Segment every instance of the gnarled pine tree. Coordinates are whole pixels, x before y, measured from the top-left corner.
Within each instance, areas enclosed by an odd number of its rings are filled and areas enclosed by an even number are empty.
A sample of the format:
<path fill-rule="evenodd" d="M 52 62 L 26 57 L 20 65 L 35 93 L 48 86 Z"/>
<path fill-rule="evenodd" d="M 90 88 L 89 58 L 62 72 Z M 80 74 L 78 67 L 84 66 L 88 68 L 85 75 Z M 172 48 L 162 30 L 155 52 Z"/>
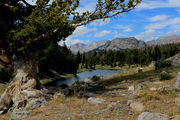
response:
<path fill-rule="evenodd" d="M 94 20 L 107 18 L 112 17 L 131 10 L 142 0 L 98 0 L 94 11 L 88 11 L 80 13 L 76 10 L 79 6 L 80 0 L 54 0 L 50 2 L 50 0 L 37 0 L 35 5 L 31 5 L 25 0 L 1 0 L 0 7 L 0 45 L 1 57 L 4 58 L 8 57 L 11 62 L 7 64 L 13 69 L 13 76 L 11 81 L 8 87 L 3 94 L 0 99 L 0 113 L 4 113 L 12 106 L 19 107 L 25 104 L 25 102 L 28 98 L 37 97 L 41 96 L 43 94 L 39 89 L 38 91 L 39 82 L 37 74 L 38 72 L 38 65 L 34 53 L 40 49 L 41 49 L 44 42 L 51 41 L 58 45 L 58 41 L 64 40 L 78 27 L 86 24 Z"/>

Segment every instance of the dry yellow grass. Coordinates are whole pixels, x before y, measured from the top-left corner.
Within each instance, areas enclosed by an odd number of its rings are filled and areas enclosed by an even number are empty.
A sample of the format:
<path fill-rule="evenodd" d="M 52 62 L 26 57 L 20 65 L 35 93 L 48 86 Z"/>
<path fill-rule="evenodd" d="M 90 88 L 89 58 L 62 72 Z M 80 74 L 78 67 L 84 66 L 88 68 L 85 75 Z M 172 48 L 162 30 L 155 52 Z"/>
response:
<path fill-rule="evenodd" d="M 87 99 L 83 98 L 71 97 L 60 96 L 53 100 L 43 107 L 34 110 L 32 115 L 28 116 L 25 120 L 69 120 L 67 119 L 74 120 L 135 120 L 140 113 L 138 112 L 133 112 L 129 107 L 125 107 L 120 109 L 114 110 L 107 109 L 107 105 L 112 102 L 128 100 L 131 99 L 120 95 L 123 94 L 127 94 L 128 92 L 127 88 L 131 85 L 137 86 L 141 83 L 146 84 L 149 88 L 146 89 L 141 91 L 138 95 L 130 100 L 141 102 L 145 107 L 144 111 L 162 113 L 171 116 L 180 114 L 180 110 L 179 106 L 175 105 L 174 100 L 178 93 L 178 92 L 173 90 L 165 91 L 157 92 L 159 91 L 151 91 L 148 89 L 152 87 L 158 88 L 166 86 L 170 86 L 171 87 L 175 85 L 176 75 L 180 68 L 175 68 L 173 67 L 162 69 L 168 72 L 172 75 L 172 79 L 164 81 L 160 81 L 163 84 L 157 84 L 153 83 L 159 81 L 158 75 L 161 71 L 154 71 L 154 66 L 148 66 L 143 68 L 143 73 L 137 73 L 135 67 L 125 71 L 121 73 L 108 77 L 105 80 L 101 81 L 107 85 L 105 91 L 101 91 L 97 93 L 99 98 L 102 98 L 106 100 L 105 104 L 96 105 L 88 103 Z M 118 95 L 114 97 L 108 96 L 101 96 L 105 92 L 112 92 Z M 124 83 L 120 81 L 128 81 Z M 4 117 L 7 118 L 7 116 Z"/>

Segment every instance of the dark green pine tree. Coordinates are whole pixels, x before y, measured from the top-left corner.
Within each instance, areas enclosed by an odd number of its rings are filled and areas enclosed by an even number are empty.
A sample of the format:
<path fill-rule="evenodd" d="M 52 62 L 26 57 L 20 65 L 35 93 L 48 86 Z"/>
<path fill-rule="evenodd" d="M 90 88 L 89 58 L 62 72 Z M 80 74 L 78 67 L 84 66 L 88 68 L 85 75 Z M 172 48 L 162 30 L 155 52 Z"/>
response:
<path fill-rule="evenodd" d="M 43 48 L 43 49 L 48 49 L 48 46 L 45 48 L 44 43 L 49 43 L 50 41 L 54 44 L 58 44 L 59 41 L 64 40 L 79 26 L 84 25 L 94 20 L 107 18 L 112 17 L 131 10 L 141 1 L 139 0 L 97 0 L 97 4 L 95 10 L 91 12 L 87 11 L 81 14 L 76 11 L 79 6 L 80 0 L 37 0 L 35 5 L 31 5 L 25 0 L 1 0 L 0 5 L 0 49 L 3 55 L 7 55 L 11 61 L 14 68 L 14 75 L 13 80 L 10 85 L 0 99 L 0 114 L 6 111 L 12 106 L 11 102 L 17 107 L 20 103 L 24 102 L 25 105 L 26 98 L 39 97 L 40 93 L 37 89 L 39 85 L 38 74 L 38 64 L 35 56 L 36 52 Z M 26 91 L 26 94 L 20 94 L 24 91 Z M 33 89 L 35 91 L 29 91 L 29 89 Z"/>

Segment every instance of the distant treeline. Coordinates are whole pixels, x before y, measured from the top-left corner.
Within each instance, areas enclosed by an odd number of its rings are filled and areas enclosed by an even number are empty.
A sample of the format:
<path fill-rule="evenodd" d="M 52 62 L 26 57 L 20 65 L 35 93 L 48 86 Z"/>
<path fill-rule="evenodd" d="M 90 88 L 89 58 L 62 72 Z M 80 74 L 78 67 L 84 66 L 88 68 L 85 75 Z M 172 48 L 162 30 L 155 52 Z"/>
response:
<path fill-rule="evenodd" d="M 170 57 L 180 52 L 180 44 L 176 43 L 178 44 L 170 44 L 155 46 L 150 46 L 145 48 L 137 49 L 132 49 L 120 51 L 114 51 L 110 50 L 101 52 L 93 52 L 89 53 L 81 54 L 78 52 L 77 56 L 79 64 L 80 63 L 81 63 L 80 66 L 82 68 L 86 68 L 95 69 L 95 65 L 108 65 L 113 67 L 118 66 L 129 65 L 136 64 L 145 65 L 149 64 L 153 61 L 156 61 L 165 59 Z"/>

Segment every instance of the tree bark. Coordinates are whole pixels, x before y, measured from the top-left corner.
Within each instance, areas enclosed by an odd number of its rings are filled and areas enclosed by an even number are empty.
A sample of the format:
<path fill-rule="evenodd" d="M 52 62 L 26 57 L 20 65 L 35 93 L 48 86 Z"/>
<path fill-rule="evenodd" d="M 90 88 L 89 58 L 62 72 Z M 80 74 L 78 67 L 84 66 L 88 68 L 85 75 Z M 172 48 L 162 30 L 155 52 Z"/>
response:
<path fill-rule="evenodd" d="M 42 93 L 38 88 L 40 85 L 37 74 L 38 72 L 38 68 L 36 62 L 31 58 L 25 59 L 21 58 L 16 60 L 13 63 L 14 70 L 13 73 L 14 73 L 11 81 L 4 93 L 1 95 L 0 100 L 0 114 L 6 113 L 11 107 L 16 108 L 25 107 L 26 105 L 27 99 L 35 97 L 39 97 L 43 94 Z"/>

